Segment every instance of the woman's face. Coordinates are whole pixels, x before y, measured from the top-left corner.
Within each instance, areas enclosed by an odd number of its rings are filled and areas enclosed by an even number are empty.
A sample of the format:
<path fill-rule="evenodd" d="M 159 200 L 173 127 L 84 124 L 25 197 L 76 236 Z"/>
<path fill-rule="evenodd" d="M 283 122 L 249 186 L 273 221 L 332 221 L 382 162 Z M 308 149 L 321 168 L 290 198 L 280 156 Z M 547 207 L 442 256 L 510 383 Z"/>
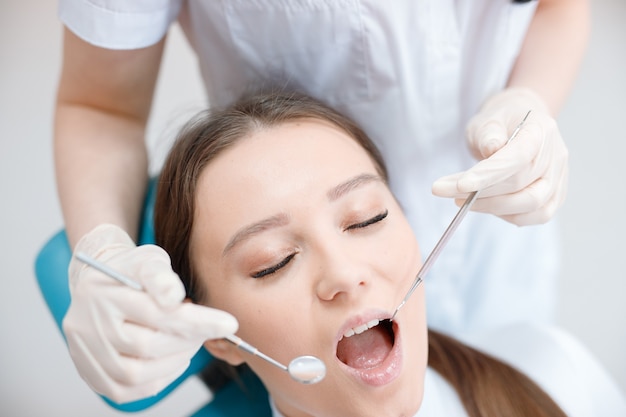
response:
<path fill-rule="evenodd" d="M 314 415 L 319 416 L 413 416 L 421 403 L 427 354 L 427 339 L 423 287 L 419 288 L 391 324 L 388 319 L 412 282 L 421 264 L 418 244 L 404 215 L 367 154 L 356 141 L 329 123 L 311 118 L 255 132 L 221 154 L 202 172 L 198 183 L 191 251 L 195 271 L 208 292 L 207 305 L 231 312 L 241 323 L 237 335 L 286 365 L 299 355 L 313 355 L 323 360 L 327 368 L 326 378 L 316 385 L 303 385 L 293 381 L 287 373 L 221 340 L 206 342 L 213 354 L 234 364 L 244 361 L 260 376 L 281 412 L 288 416 Z"/>

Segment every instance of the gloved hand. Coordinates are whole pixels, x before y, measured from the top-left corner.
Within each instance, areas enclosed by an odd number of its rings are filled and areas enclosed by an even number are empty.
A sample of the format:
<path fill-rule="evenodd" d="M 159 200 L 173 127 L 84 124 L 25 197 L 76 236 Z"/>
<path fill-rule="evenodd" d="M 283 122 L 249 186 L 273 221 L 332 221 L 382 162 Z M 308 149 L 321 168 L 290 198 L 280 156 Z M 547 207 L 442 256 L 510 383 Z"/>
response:
<path fill-rule="evenodd" d="M 467 137 L 472 154 L 480 161 L 469 170 L 440 178 L 432 186 L 433 193 L 438 196 L 456 198 L 457 205 L 461 205 L 470 192 L 480 190 L 479 196 L 472 207 L 474 211 L 494 214 L 518 226 L 545 223 L 550 219 L 565 199 L 568 175 L 568 152 L 554 119 L 550 116 L 547 106 L 537 94 L 525 88 L 510 88 L 491 97 L 470 121 L 467 128 Z M 505 146 L 505 142 L 530 109 L 531 113 L 515 139 Z"/>
<path fill-rule="evenodd" d="M 69 268 L 71 304 L 62 324 L 72 358 L 82 378 L 97 392 L 121 404 L 155 395 L 172 382 L 186 370 L 191 359 L 207 339 L 219 338 L 236 332 L 238 324 L 233 316 L 225 312 L 186 302 L 184 286 L 171 268 L 169 257 L 163 249 L 154 245 L 136 246 L 128 235 L 116 225 L 102 225 L 95 228 L 81 239 L 75 248 L 142 284 L 145 290 L 139 291 L 124 285 L 73 258 Z"/>

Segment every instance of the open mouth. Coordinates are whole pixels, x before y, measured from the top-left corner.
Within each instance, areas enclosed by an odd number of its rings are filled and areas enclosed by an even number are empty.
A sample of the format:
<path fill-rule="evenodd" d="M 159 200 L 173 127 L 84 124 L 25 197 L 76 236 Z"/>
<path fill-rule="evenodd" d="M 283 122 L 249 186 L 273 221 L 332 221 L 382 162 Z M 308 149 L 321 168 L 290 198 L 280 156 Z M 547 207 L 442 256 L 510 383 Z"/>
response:
<path fill-rule="evenodd" d="M 389 355 L 393 348 L 395 339 L 392 323 L 389 319 L 379 320 L 375 319 L 366 323 L 346 331 L 340 341 L 338 342 L 336 354 L 338 359 L 349 367 L 364 370 L 375 368 L 384 362 Z"/>

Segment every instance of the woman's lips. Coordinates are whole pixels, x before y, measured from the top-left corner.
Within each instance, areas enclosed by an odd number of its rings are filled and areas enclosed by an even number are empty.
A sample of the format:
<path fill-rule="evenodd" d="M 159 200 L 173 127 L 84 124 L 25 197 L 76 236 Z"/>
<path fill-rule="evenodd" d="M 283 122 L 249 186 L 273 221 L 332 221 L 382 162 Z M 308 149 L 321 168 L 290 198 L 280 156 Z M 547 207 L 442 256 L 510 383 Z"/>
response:
<path fill-rule="evenodd" d="M 337 361 L 340 368 L 363 383 L 374 386 L 381 386 L 390 383 L 399 376 L 402 369 L 402 360 L 401 337 L 397 321 L 391 322 L 393 344 L 390 350 L 382 361 L 368 364 L 362 367 L 360 363 L 354 362 L 356 368 L 345 363 L 337 357 Z M 385 313 L 373 312 L 353 318 L 347 322 L 340 331 L 340 335 L 337 339 L 337 345 L 346 332 L 350 333 L 349 329 L 361 326 L 375 319 L 383 320 L 388 319 L 389 315 Z"/>

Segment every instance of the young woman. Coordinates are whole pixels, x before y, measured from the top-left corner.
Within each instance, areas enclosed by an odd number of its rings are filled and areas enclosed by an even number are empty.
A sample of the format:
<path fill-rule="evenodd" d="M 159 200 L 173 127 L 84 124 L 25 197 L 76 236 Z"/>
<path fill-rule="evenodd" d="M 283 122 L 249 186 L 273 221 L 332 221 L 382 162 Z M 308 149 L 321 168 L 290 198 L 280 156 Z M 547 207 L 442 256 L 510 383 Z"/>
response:
<path fill-rule="evenodd" d="M 517 333 L 511 342 L 522 353 L 506 359 L 536 377 L 536 383 L 515 368 L 426 327 L 424 285 L 419 287 L 392 323 L 388 320 L 421 266 L 421 251 L 403 211 L 387 186 L 386 168 L 376 148 L 354 123 L 320 103 L 300 94 L 269 93 L 250 96 L 223 111 L 199 116 L 182 131 L 167 160 L 160 179 L 155 212 L 156 242 L 170 254 L 174 271 L 182 278 L 192 301 L 232 313 L 239 321 L 238 335 L 283 363 L 303 354 L 315 355 L 325 362 L 328 375 L 316 385 L 295 384 L 286 373 L 220 339 L 207 341 L 204 346 L 216 357 L 232 365 L 247 364 L 259 376 L 269 393 L 276 416 L 413 416 L 420 410 L 420 415 L 529 416 L 587 415 L 599 406 L 623 407 L 623 400 L 613 387 L 599 402 L 586 375 L 604 374 L 574 371 L 557 360 L 579 350 L 569 348 L 570 341 L 540 330 L 538 342 L 527 337 L 533 332 Z M 493 350 L 511 353 L 506 344 Z M 606 388 L 604 376 L 593 383 Z M 575 358 L 595 365 L 586 355 Z M 539 352 L 530 348 L 537 342 L 543 347 Z"/>

